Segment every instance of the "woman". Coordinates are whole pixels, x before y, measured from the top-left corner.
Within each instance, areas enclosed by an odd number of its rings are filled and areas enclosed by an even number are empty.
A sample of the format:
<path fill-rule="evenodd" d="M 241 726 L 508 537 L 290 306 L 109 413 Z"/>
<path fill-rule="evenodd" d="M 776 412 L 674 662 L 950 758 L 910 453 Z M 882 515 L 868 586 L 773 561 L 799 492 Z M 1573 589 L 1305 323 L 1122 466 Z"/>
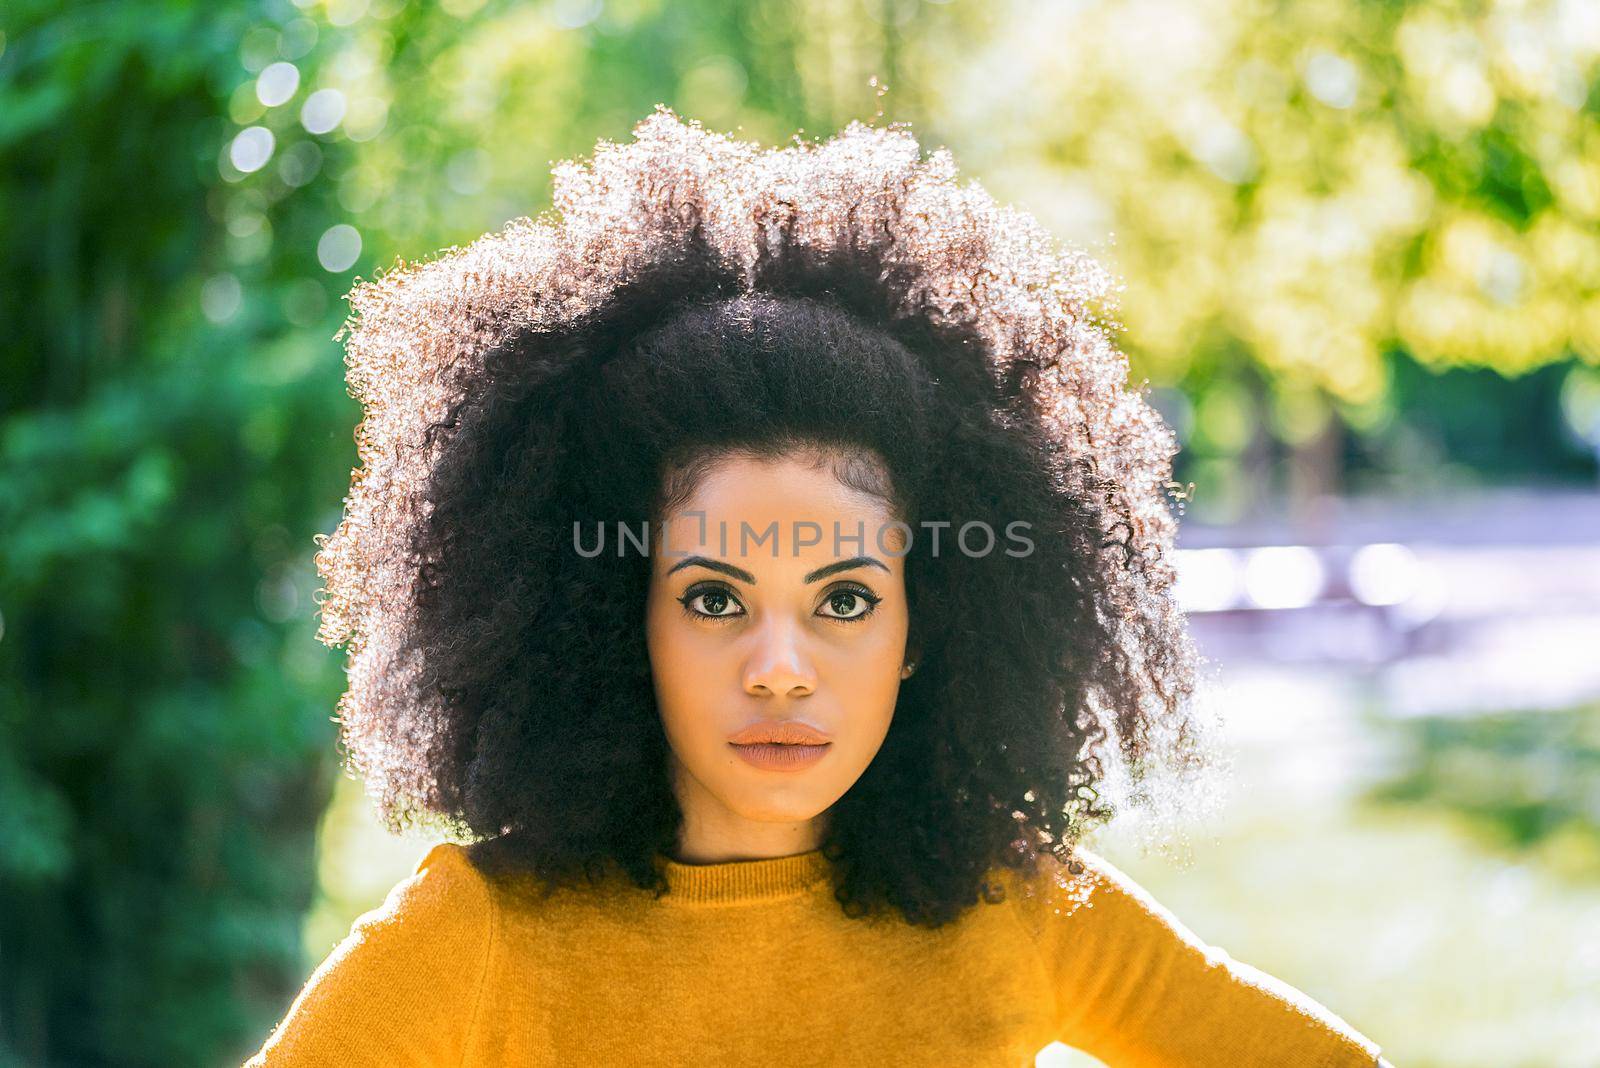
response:
<path fill-rule="evenodd" d="M 1033 221 L 956 182 L 948 152 L 923 160 L 909 132 L 853 126 L 831 141 L 768 151 L 708 133 L 659 107 L 625 147 L 602 141 L 591 164 L 556 168 L 558 220 L 520 220 L 464 249 L 356 287 L 348 347 L 361 457 L 343 521 L 317 557 L 327 587 L 320 637 L 351 649 L 341 734 L 392 830 L 429 821 L 465 841 L 439 843 L 320 966 L 251 1064 L 1024 1065 L 1057 1040 L 1113 1065 L 1374 1065 L 1378 1046 L 1309 998 L 1198 939 L 1115 867 L 1076 843 L 1112 812 L 1101 792 L 1109 767 L 1200 766 L 1188 713 L 1194 655 L 1171 595 L 1170 433 L 1125 383 L 1126 364 L 1084 310 L 1109 284 L 1091 260 L 1060 257 Z"/>

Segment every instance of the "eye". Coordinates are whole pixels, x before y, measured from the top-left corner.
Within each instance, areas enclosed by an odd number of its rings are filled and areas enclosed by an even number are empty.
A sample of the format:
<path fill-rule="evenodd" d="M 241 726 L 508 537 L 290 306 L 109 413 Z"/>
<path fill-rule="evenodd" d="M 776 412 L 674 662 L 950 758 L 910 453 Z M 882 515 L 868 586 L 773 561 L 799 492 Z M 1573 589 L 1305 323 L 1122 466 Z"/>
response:
<path fill-rule="evenodd" d="M 825 617 L 847 622 L 854 622 L 864 619 L 872 613 L 881 599 L 863 587 L 854 585 L 837 587 L 828 593 L 823 605 L 830 612 L 818 612 Z"/>
<path fill-rule="evenodd" d="M 711 583 L 702 583 L 691 587 L 677 600 L 683 605 L 685 613 L 693 618 L 720 620 L 731 619 L 745 614 L 742 607 L 726 585 Z M 699 601 L 703 607 L 692 607 Z M 738 611 L 729 611 L 735 607 Z"/>

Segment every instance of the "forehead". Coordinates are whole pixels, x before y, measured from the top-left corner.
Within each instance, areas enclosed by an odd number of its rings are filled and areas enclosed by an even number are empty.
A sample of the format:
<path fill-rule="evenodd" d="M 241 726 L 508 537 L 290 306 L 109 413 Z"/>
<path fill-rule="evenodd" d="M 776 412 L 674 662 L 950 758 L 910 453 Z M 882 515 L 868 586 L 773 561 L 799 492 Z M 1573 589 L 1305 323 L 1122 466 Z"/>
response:
<path fill-rule="evenodd" d="M 668 568 L 685 554 L 700 554 L 736 563 L 757 574 L 860 555 L 874 556 L 898 571 L 897 555 L 905 543 L 904 528 L 895 526 L 892 508 L 883 498 L 842 483 L 829 463 L 803 458 L 772 459 L 729 457 L 704 473 L 683 505 L 665 518 L 660 533 L 666 548 L 659 554 Z"/>

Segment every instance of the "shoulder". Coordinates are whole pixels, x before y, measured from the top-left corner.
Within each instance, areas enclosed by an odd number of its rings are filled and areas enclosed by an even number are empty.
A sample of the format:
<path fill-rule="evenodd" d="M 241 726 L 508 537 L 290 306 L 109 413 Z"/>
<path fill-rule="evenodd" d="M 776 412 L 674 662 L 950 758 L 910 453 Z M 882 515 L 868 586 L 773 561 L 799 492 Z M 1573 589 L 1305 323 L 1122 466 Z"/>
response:
<path fill-rule="evenodd" d="M 1053 955 L 1059 966 L 1090 973 L 1106 967 L 1111 961 L 1184 961 L 1198 971 L 1234 965 L 1226 950 L 1207 941 L 1128 873 L 1095 850 L 1079 844 L 1066 864 L 1049 855 L 1041 856 L 1037 873 L 1022 886 L 1024 903 L 1021 909 L 1045 949 Z"/>
<path fill-rule="evenodd" d="M 1061 1032 L 1073 1036 L 1072 1043 L 1109 1063 L 1211 1064 L 1226 1050 L 1233 1065 L 1304 1063 L 1373 1066 L 1379 1047 L 1322 1004 L 1283 980 L 1233 957 L 1222 947 L 1204 940 L 1130 876 L 1095 851 L 1079 846 L 1068 864 L 1043 856 L 1033 878 L 1021 881 L 1022 913 L 1035 930 L 1046 967 L 1057 987 Z"/>
<path fill-rule="evenodd" d="M 1042 853 L 1033 872 L 1005 868 L 1000 875 L 1008 893 L 1037 936 L 1070 925 L 1077 928 L 1092 926 L 1131 911 L 1164 922 L 1175 922 L 1175 918 L 1129 875 L 1095 851 L 1079 844 L 1066 862 Z"/>
<path fill-rule="evenodd" d="M 428 848 L 408 876 L 394 885 L 381 904 L 357 917 L 345 938 L 319 964 L 249 1068 L 266 1068 L 281 1064 L 324 1063 L 404 1065 L 457 1061 L 475 1023 L 493 950 L 497 906 L 491 883 L 472 865 L 463 847 L 441 842 Z"/>
<path fill-rule="evenodd" d="M 399 894 L 418 904 L 448 897 L 455 906 L 467 906 L 482 912 L 492 909 L 495 895 L 492 883 L 472 861 L 467 847 L 451 842 L 442 842 L 431 845 L 418 860 L 409 876 L 391 891 L 391 896 Z"/>
<path fill-rule="evenodd" d="M 381 903 L 353 921 L 349 936 L 336 948 L 330 960 L 373 942 L 382 942 L 396 952 L 412 947 L 453 948 L 466 953 L 482 948 L 496 905 L 491 884 L 471 862 L 465 848 L 451 842 L 433 843 L 416 862 L 410 874 L 393 885 Z"/>
<path fill-rule="evenodd" d="M 443 842 L 432 845 L 416 863 L 411 873 L 392 887 L 381 904 L 357 918 L 342 949 L 353 948 L 353 944 L 379 938 L 395 944 L 396 949 L 412 946 L 455 949 L 465 953 L 478 950 L 488 935 L 496 905 L 492 884 L 472 863 L 464 846 Z"/>
<path fill-rule="evenodd" d="M 1144 965 L 1183 963 L 1201 972 L 1229 961 L 1224 950 L 1205 941 L 1131 876 L 1095 850 L 1078 845 L 1065 863 L 1047 854 L 1039 858 L 1037 870 L 1029 876 L 1021 872 L 1013 873 L 1019 915 L 1053 968 L 1084 982 L 1095 981 L 1109 969 L 1124 968 L 1135 962 Z"/>

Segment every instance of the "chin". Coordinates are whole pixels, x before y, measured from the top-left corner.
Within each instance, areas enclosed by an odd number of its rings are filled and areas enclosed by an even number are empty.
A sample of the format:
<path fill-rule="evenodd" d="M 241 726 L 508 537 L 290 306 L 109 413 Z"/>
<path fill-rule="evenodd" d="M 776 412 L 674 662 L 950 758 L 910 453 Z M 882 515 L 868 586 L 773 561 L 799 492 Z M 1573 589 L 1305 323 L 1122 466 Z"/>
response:
<path fill-rule="evenodd" d="M 796 800 L 786 802 L 776 797 L 757 797 L 746 794 L 728 807 L 745 819 L 758 822 L 773 823 L 794 823 L 809 822 L 827 810 L 828 805 L 807 803 Z"/>

